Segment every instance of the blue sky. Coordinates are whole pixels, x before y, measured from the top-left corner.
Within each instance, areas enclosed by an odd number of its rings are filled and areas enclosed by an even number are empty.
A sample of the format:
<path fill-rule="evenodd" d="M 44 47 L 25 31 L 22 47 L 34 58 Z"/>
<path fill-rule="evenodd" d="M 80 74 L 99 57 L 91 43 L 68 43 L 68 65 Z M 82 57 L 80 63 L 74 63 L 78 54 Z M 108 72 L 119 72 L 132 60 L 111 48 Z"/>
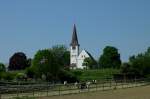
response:
<path fill-rule="evenodd" d="M 114 46 L 118 48 L 121 55 L 121 59 L 124 61 L 127 61 L 129 56 L 145 51 L 150 45 L 150 0 L 0 0 L 0 62 L 8 63 L 10 57 L 16 52 L 21 51 L 25 53 L 29 57 L 33 57 L 37 50 L 47 48 L 49 48 L 54 45 L 59 44 L 64 44 L 69 47 L 69 44 L 71 40 L 73 25 L 75 23 L 77 27 L 79 41 L 81 46 L 81 49 L 85 49 L 89 51 L 97 59 L 102 53 L 104 47 L 108 45 Z"/>

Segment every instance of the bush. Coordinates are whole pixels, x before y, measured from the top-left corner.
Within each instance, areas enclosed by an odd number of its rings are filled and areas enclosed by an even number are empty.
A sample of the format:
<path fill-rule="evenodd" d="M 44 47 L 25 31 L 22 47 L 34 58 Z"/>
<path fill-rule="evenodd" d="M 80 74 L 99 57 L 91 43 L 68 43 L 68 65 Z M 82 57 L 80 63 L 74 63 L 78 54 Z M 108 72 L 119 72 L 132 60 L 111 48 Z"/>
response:
<path fill-rule="evenodd" d="M 14 80 L 16 76 L 16 73 L 6 72 L 5 74 L 4 72 L 3 79 L 5 80 L 9 80 L 7 81 Z"/>
<path fill-rule="evenodd" d="M 0 80 L 3 80 L 6 72 L 0 72 Z"/>
<path fill-rule="evenodd" d="M 35 74 L 34 68 L 32 67 L 28 67 L 25 72 L 25 74 L 26 74 L 28 78 L 34 78 Z"/>
<path fill-rule="evenodd" d="M 5 72 L 6 70 L 6 68 L 4 64 L 2 63 L 0 63 L 0 72 Z"/>
<path fill-rule="evenodd" d="M 78 80 L 76 76 L 71 72 L 70 71 L 62 70 L 59 74 L 59 78 L 62 83 L 65 81 L 68 81 L 66 82 L 70 83 L 78 82 Z"/>
<path fill-rule="evenodd" d="M 135 56 L 136 55 L 134 55 L 129 58 L 129 62 L 127 63 L 125 63 L 123 64 L 121 69 L 122 73 L 128 74 L 132 74 L 141 76 L 142 77 L 147 77 L 145 76 L 150 74 L 150 48 L 148 48 L 148 50 L 144 53 L 139 54 Z"/>
<path fill-rule="evenodd" d="M 17 73 L 15 77 L 17 81 L 18 80 L 24 80 L 26 77 L 27 76 L 23 73 Z"/>

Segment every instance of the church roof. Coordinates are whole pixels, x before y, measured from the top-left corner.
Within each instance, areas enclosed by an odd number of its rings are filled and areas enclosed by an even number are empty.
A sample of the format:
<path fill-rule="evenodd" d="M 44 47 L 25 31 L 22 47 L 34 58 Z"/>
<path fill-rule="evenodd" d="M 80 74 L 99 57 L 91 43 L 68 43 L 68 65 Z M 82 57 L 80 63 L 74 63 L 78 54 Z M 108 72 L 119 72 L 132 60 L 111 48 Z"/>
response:
<path fill-rule="evenodd" d="M 88 55 L 89 55 L 92 60 L 95 60 L 93 56 L 86 50 L 85 50 Z"/>
<path fill-rule="evenodd" d="M 85 53 L 88 54 L 89 58 L 92 58 L 90 59 L 95 60 L 93 56 L 86 50 L 84 49 L 85 50 L 81 50 L 83 51 L 87 52 Z M 80 55 L 82 53 L 81 51 Z"/>
<path fill-rule="evenodd" d="M 73 31 L 72 40 L 70 45 L 73 46 L 79 46 L 78 40 L 76 27 L 74 23 Z"/>

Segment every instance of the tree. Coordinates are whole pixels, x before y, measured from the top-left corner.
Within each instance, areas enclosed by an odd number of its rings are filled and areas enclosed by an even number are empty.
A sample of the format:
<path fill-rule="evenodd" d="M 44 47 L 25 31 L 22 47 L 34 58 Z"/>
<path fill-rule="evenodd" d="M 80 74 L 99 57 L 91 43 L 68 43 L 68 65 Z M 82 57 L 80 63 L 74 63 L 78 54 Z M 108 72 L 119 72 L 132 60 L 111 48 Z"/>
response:
<path fill-rule="evenodd" d="M 83 64 L 85 66 L 90 69 L 95 69 L 97 65 L 97 63 L 94 59 L 89 57 L 90 58 L 85 58 Z"/>
<path fill-rule="evenodd" d="M 62 45 L 55 45 L 57 46 L 53 46 L 51 50 L 55 56 L 57 60 L 57 61 L 59 64 L 60 65 L 63 67 L 66 67 L 70 65 L 70 51 L 68 51 L 66 46 Z"/>
<path fill-rule="evenodd" d="M 32 67 L 34 68 L 36 76 L 42 78 L 43 74 L 45 76 L 47 80 L 56 80 L 58 78 L 58 74 L 61 68 L 60 67 L 58 63 L 57 64 L 57 59 L 52 51 L 53 50 L 44 49 L 46 50 L 40 50 L 36 53 L 32 62 Z"/>
<path fill-rule="evenodd" d="M 140 54 L 136 56 L 136 57 L 132 62 L 130 61 L 134 74 L 143 76 L 149 74 L 150 74 L 150 56 L 148 56 L 144 54 Z"/>
<path fill-rule="evenodd" d="M 0 72 L 5 72 L 6 70 L 6 68 L 4 64 L 2 63 L 0 63 Z"/>
<path fill-rule="evenodd" d="M 27 58 L 27 65 L 30 66 L 31 66 L 32 60 L 30 57 L 28 60 Z"/>
<path fill-rule="evenodd" d="M 132 74 L 130 73 L 131 69 L 131 65 L 128 63 L 123 63 L 121 66 L 121 72 L 124 74 Z"/>
<path fill-rule="evenodd" d="M 150 74 L 150 48 L 148 48 L 148 49 L 145 53 L 141 53 L 137 55 L 134 55 L 129 58 L 129 62 L 126 64 L 128 64 L 128 68 L 126 65 L 126 68 L 121 68 L 122 73 L 126 72 L 128 74 L 132 74 L 140 76 L 145 76 L 149 74 Z"/>
<path fill-rule="evenodd" d="M 27 67 L 29 67 L 27 60 L 27 59 L 26 55 L 22 52 L 18 52 L 16 53 L 11 57 L 9 61 L 9 65 L 8 69 L 11 70 L 22 70 L 26 68 Z"/>
<path fill-rule="evenodd" d="M 118 49 L 114 47 L 110 46 L 106 46 L 103 51 L 103 54 L 100 56 L 99 61 L 99 66 L 102 68 L 120 68 L 121 62 L 120 58 L 120 54 L 118 53 Z"/>

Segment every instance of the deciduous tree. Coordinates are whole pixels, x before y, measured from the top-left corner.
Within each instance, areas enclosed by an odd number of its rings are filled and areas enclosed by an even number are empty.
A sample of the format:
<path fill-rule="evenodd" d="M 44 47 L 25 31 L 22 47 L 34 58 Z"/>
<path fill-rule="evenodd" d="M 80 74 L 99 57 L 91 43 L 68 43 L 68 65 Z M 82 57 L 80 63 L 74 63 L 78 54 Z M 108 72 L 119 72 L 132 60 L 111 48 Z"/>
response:
<path fill-rule="evenodd" d="M 25 67 L 29 67 L 27 60 L 27 59 L 26 55 L 22 52 L 18 52 L 16 53 L 11 57 L 9 61 L 9 65 L 8 69 L 11 70 L 21 70 L 27 68 Z"/>
<path fill-rule="evenodd" d="M 118 53 L 118 49 L 114 47 L 110 46 L 106 46 L 103 51 L 103 54 L 100 56 L 99 61 L 99 66 L 102 68 L 120 68 L 121 62 L 120 58 L 120 54 Z"/>

